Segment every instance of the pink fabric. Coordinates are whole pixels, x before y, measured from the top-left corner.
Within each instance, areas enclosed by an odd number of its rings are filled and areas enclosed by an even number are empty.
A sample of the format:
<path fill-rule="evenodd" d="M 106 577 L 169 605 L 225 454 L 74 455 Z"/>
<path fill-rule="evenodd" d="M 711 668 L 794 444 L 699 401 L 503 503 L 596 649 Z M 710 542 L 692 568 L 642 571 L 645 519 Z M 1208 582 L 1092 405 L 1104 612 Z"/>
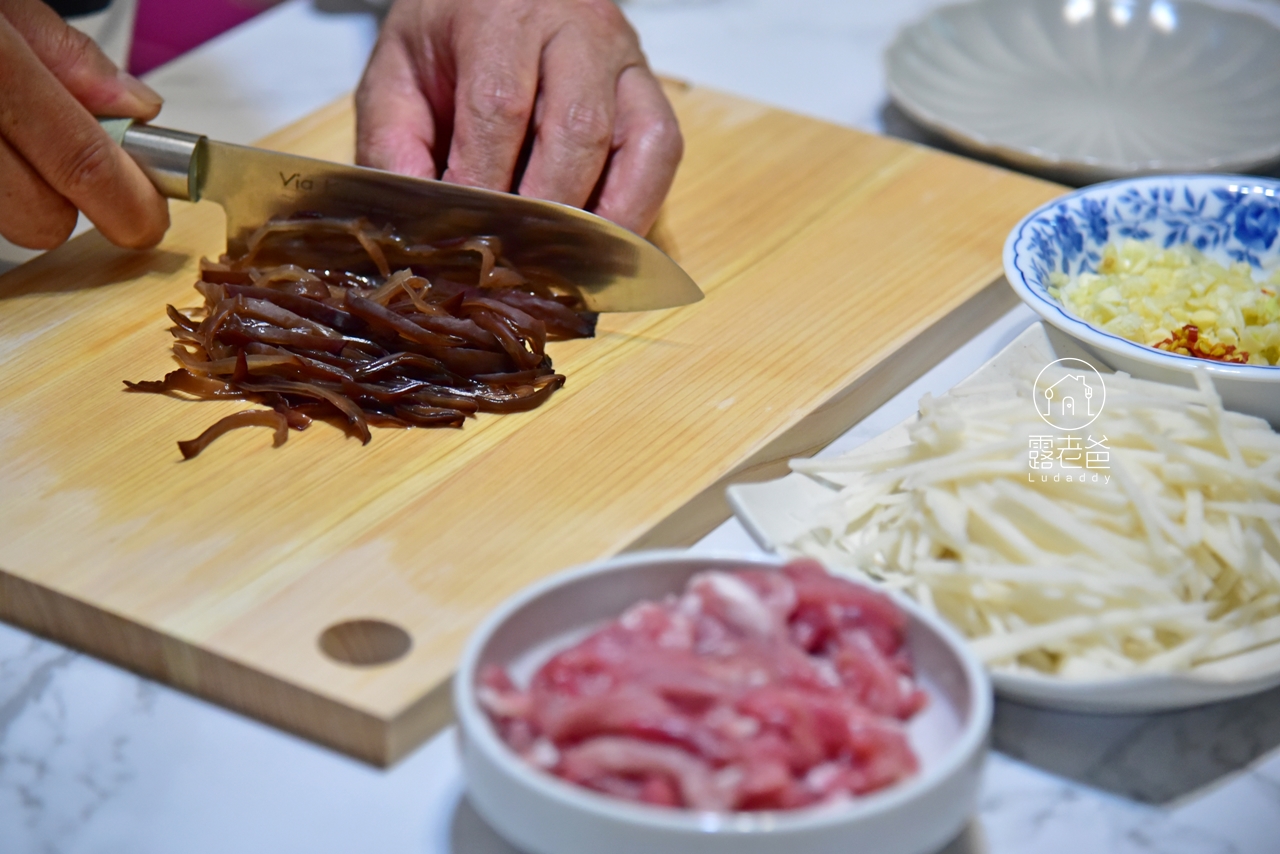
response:
<path fill-rule="evenodd" d="M 129 61 L 129 72 L 139 75 L 170 61 L 203 43 L 253 17 L 272 3 L 261 0 L 139 0 L 133 41 Z"/>

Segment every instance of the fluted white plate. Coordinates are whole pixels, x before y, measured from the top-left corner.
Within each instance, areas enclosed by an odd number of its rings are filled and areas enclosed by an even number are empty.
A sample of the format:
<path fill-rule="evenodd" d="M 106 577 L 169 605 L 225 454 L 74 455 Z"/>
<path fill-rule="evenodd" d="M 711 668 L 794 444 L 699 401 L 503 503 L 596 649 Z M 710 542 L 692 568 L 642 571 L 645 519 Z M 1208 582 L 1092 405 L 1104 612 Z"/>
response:
<path fill-rule="evenodd" d="M 1213 5 L 1189 0 L 980 0 L 943 8 L 901 31 L 886 54 L 887 86 L 895 101 L 912 118 L 964 147 L 1075 183 L 1161 172 L 1250 171 L 1280 159 L 1280 6 L 1237 0 Z"/>

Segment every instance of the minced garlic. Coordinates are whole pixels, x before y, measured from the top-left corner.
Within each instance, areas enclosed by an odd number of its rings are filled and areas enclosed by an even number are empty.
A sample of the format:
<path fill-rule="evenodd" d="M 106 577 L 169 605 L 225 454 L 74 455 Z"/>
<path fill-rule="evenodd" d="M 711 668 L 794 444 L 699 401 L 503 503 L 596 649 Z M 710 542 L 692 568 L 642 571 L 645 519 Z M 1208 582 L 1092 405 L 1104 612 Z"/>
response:
<path fill-rule="evenodd" d="M 1080 318 L 1094 326 L 1140 344 L 1212 360 L 1274 366 L 1280 363 L 1280 270 L 1264 282 L 1255 281 L 1250 265 L 1238 262 L 1226 268 L 1190 246 L 1177 246 L 1164 250 L 1152 242 L 1127 240 L 1106 245 L 1097 273 L 1083 273 L 1071 279 L 1060 273 L 1051 274 L 1049 293 Z"/>

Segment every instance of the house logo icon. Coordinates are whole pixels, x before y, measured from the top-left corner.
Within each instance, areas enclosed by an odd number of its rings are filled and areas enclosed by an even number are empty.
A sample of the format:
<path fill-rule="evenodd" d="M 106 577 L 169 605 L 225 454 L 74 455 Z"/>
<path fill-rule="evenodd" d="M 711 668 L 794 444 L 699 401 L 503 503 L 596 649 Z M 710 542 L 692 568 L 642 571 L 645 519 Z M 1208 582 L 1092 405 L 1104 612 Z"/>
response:
<path fill-rule="evenodd" d="M 1050 363 L 1038 374 L 1033 390 L 1034 401 L 1040 417 L 1051 426 L 1064 431 L 1080 430 L 1092 423 L 1101 412 L 1105 401 L 1106 391 L 1102 376 L 1089 362 L 1074 358 L 1063 358 Z"/>

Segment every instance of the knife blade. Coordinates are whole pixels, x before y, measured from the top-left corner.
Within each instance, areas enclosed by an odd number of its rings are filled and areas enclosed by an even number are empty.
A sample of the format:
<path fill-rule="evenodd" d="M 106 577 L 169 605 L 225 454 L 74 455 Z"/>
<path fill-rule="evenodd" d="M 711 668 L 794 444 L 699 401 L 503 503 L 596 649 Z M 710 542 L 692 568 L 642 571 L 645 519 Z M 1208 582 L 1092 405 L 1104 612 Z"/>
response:
<path fill-rule="evenodd" d="M 377 225 L 389 225 L 423 243 L 464 236 L 495 236 L 501 240 L 504 256 L 519 270 L 545 270 L 578 286 L 588 310 L 603 312 L 644 311 L 688 304 L 704 297 L 697 285 L 670 257 L 645 239 L 601 217 L 567 205 L 498 192 L 215 141 L 199 135 L 121 120 L 103 119 L 100 123 L 139 165 L 165 197 L 190 201 L 211 200 L 226 211 L 228 253 L 244 252 L 248 238 L 269 219 L 307 213 L 338 217 L 364 217 Z"/>

